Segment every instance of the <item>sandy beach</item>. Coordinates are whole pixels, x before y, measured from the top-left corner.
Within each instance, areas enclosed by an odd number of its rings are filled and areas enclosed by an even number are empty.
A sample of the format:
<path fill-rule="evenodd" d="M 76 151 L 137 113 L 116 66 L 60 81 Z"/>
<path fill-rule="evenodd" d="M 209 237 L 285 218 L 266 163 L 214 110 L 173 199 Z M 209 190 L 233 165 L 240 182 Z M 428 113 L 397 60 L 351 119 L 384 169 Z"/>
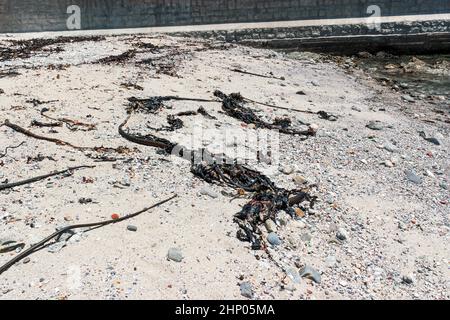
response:
<path fill-rule="evenodd" d="M 154 34 L 105 36 L 67 41 L 54 41 L 29 51 L 13 37 L 0 38 L 0 75 L 0 185 L 82 165 L 95 166 L 48 178 L 38 182 L 0 191 L 0 266 L 63 226 L 105 220 L 135 212 L 176 194 L 177 198 L 135 218 L 93 230 L 78 230 L 65 240 L 53 242 L 19 262 L 0 275 L 0 299 L 407 299 L 450 299 L 450 274 L 449 219 L 450 209 L 449 98 L 444 96 L 410 96 L 374 79 L 345 59 L 330 59 L 313 54 L 291 54 L 212 41 Z M 156 148 L 132 143 L 119 134 L 118 127 L 127 117 L 128 99 L 170 96 L 215 100 L 215 89 L 227 94 L 236 93 L 261 104 L 247 102 L 246 106 L 267 122 L 289 118 L 291 127 L 318 132 L 311 136 L 276 133 L 277 158 L 271 163 L 259 163 L 254 145 L 247 138 L 254 133 L 269 135 L 273 130 L 246 124 L 225 114 L 219 101 L 165 101 L 159 113 L 135 113 L 126 125 L 129 132 L 151 133 L 180 144 L 222 150 L 232 156 L 235 145 L 244 145 L 244 156 L 252 158 L 251 167 L 267 175 L 276 185 L 286 189 L 306 188 L 318 199 L 314 208 L 307 208 L 293 217 L 281 211 L 270 225 L 261 226 L 263 240 L 271 234 L 280 239 L 280 244 L 267 243 L 265 250 L 252 250 L 250 243 L 241 241 L 236 237 L 239 227 L 232 219 L 249 200 L 250 194 L 207 182 L 192 174 L 190 162 Z M 168 116 L 182 112 L 197 111 L 201 106 L 212 118 L 199 114 L 182 117 L 183 127 L 173 131 L 154 131 L 167 125 Z M 83 151 L 70 146 L 32 138 L 2 124 L 6 120 L 35 134 L 86 147 Z M 220 139 L 227 133 L 240 132 L 233 146 Z M 93 152 L 92 147 L 107 147 L 124 152 Z M 168 259 L 171 249 L 176 249 L 183 259 Z M 333 115 L 334 122 L 319 116 L 319 110 Z M 197 130 L 209 133 L 199 140 Z M 275 109 L 268 104 L 294 110 Z"/>

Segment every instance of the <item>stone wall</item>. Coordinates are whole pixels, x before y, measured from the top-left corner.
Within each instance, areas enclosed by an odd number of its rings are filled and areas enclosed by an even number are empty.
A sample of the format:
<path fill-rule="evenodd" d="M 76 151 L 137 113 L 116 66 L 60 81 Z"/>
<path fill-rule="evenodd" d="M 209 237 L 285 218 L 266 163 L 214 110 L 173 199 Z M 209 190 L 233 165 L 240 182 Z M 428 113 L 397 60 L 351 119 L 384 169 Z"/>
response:
<path fill-rule="evenodd" d="M 144 27 L 186 25 L 249 22 L 279 21 L 336 18 L 345 18 L 368 17 L 367 9 L 371 5 L 377 5 L 381 10 L 383 16 L 450 13 L 450 0 L 444 0 L 40 0 L 0 0 L 0 33 L 11 32 L 54 31 L 67 30 L 66 20 L 69 16 L 66 9 L 71 5 L 78 5 L 81 10 L 81 29 L 98 29 Z"/>
<path fill-rule="evenodd" d="M 372 28 L 366 24 L 346 24 L 264 28 L 254 28 L 230 30 L 178 32 L 172 35 L 205 38 L 228 42 L 245 44 L 254 46 L 276 48 L 353 54 L 362 51 L 376 52 L 381 51 L 410 54 L 425 53 L 435 53 L 450 52 L 450 20 L 433 20 L 429 21 L 396 22 L 382 23 L 378 29 Z"/>

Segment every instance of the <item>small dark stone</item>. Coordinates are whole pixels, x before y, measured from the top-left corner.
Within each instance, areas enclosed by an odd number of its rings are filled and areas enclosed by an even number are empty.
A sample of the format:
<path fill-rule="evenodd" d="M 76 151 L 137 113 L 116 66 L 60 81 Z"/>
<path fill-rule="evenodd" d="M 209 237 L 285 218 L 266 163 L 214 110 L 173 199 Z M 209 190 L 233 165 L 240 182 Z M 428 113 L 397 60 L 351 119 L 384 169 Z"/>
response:
<path fill-rule="evenodd" d="M 128 225 L 127 228 L 128 231 L 136 232 L 137 231 L 137 227 L 133 225 Z"/>

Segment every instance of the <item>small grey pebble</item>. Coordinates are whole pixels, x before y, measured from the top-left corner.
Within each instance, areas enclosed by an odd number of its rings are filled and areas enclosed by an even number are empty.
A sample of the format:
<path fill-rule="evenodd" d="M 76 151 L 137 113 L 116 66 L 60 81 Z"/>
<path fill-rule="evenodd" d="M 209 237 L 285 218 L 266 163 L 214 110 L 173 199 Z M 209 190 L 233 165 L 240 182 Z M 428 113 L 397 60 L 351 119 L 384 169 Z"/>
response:
<path fill-rule="evenodd" d="M 310 266 L 308 265 L 306 265 L 300 273 L 301 278 L 305 277 L 312 280 L 317 283 L 320 284 L 321 282 L 321 276 L 319 272 Z"/>
<path fill-rule="evenodd" d="M 272 232 L 273 233 L 270 233 L 267 237 L 268 242 L 273 245 L 276 246 L 280 245 L 281 243 L 281 241 L 279 237 L 276 233 Z"/>
<path fill-rule="evenodd" d="M 253 289 L 251 283 L 247 282 L 244 282 L 240 284 L 240 289 L 241 295 L 245 297 L 250 299 L 253 298 L 254 292 L 253 294 Z"/>
<path fill-rule="evenodd" d="M 180 262 L 183 260 L 183 256 L 180 249 L 176 248 L 170 248 L 168 252 L 167 257 L 168 259 L 176 262 Z"/>
<path fill-rule="evenodd" d="M 137 231 L 137 227 L 133 225 L 128 225 L 127 228 L 128 231 L 136 232 Z"/>
<path fill-rule="evenodd" d="M 418 176 L 418 175 L 411 170 L 406 170 L 405 173 L 408 180 L 416 184 L 421 184 L 422 182 L 422 178 Z"/>

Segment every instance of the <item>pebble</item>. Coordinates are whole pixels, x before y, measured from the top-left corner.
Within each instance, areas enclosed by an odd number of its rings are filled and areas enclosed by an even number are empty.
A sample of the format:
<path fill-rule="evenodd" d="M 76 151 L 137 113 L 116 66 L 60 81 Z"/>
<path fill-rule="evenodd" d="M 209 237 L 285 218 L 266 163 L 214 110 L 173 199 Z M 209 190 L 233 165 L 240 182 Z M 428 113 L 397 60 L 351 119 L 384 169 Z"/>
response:
<path fill-rule="evenodd" d="M 411 170 L 406 170 L 405 173 L 408 180 L 416 184 L 421 184 L 422 182 L 422 178 L 421 178 L 415 173 Z"/>
<path fill-rule="evenodd" d="M 313 123 L 309 125 L 308 129 L 310 133 L 315 134 L 317 133 L 319 129 L 319 125 Z"/>
<path fill-rule="evenodd" d="M 311 84 L 316 87 L 319 87 L 321 85 L 319 83 L 315 81 L 311 81 Z"/>
<path fill-rule="evenodd" d="M 285 173 L 283 174 L 289 175 L 293 173 L 294 172 L 294 168 L 293 167 L 288 165 L 289 166 L 284 166 L 280 168 L 280 172 Z"/>
<path fill-rule="evenodd" d="M 253 298 L 253 288 L 251 283 L 249 282 L 242 282 L 239 286 L 239 287 L 241 291 L 241 295 L 244 297 L 251 299 Z"/>
<path fill-rule="evenodd" d="M 406 284 L 410 285 L 414 283 L 414 277 L 411 275 L 406 275 L 402 276 L 402 282 Z"/>
<path fill-rule="evenodd" d="M 127 228 L 128 231 L 136 232 L 137 231 L 137 227 L 133 225 L 128 225 Z"/>
<path fill-rule="evenodd" d="M 435 136 L 425 136 L 427 135 L 423 132 L 421 132 L 421 136 L 427 141 L 433 144 L 438 146 L 441 145 L 441 141 L 443 138 L 444 137 L 440 134 L 439 133 L 434 135 Z"/>
<path fill-rule="evenodd" d="M 201 195 L 205 195 L 215 199 L 216 197 L 217 199 L 219 195 L 214 191 L 207 187 L 202 188 L 199 192 Z"/>
<path fill-rule="evenodd" d="M 310 242 L 312 240 L 312 236 L 308 233 L 303 233 L 301 236 L 301 240 L 304 242 Z"/>
<path fill-rule="evenodd" d="M 305 277 L 312 280 L 317 283 L 320 284 L 321 282 L 321 276 L 319 272 L 310 266 L 308 265 L 306 265 L 302 270 L 300 273 L 300 277 Z"/>
<path fill-rule="evenodd" d="M 383 130 L 384 128 L 384 127 L 381 122 L 377 121 L 370 121 L 367 125 L 366 127 L 372 130 L 379 131 Z"/>
<path fill-rule="evenodd" d="M 300 275 L 297 269 L 293 267 L 287 267 L 285 271 L 287 276 L 295 283 L 300 283 L 301 279 Z"/>
<path fill-rule="evenodd" d="M 353 111 L 362 112 L 361 108 L 360 108 L 356 106 L 352 106 L 352 108 L 351 108 Z"/>
<path fill-rule="evenodd" d="M 244 282 L 240 284 L 240 289 L 241 295 L 247 298 L 252 299 L 254 294 L 253 291 L 253 289 L 251 283 L 247 282 Z"/>
<path fill-rule="evenodd" d="M 440 185 L 441 188 L 445 190 L 448 190 L 448 186 L 445 182 L 441 182 Z"/>
<path fill-rule="evenodd" d="M 26 264 L 30 262 L 32 260 L 28 257 L 27 257 L 23 260 L 23 264 Z"/>
<path fill-rule="evenodd" d="M 277 246 L 281 244 L 281 241 L 279 237 L 276 233 L 272 232 L 267 237 L 268 242 L 272 245 L 275 246 Z"/>
<path fill-rule="evenodd" d="M 298 175 L 297 175 L 293 177 L 293 180 L 295 184 L 300 186 L 301 185 L 305 184 L 307 181 L 305 177 Z"/>
<path fill-rule="evenodd" d="M 383 145 L 383 148 L 388 151 L 392 153 L 394 153 L 398 151 L 396 147 L 394 145 L 387 143 Z"/>
<path fill-rule="evenodd" d="M 325 262 L 328 267 L 330 267 L 330 268 L 335 266 L 337 262 L 337 260 L 335 256 L 329 256 L 327 257 Z"/>
<path fill-rule="evenodd" d="M 167 257 L 168 259 L 177 262 L 181 262 L 183 259 L 184 258 L 182 254 L 180 249 L 176 248 L 170 248 L 168 252 Z"/>
<path fill-rule="evenodd" d="M 391 168 L 395 166 L 394 165 L 390 160 L 387 160 L 382 163 L 387 167 Z"/>
<path fill-rule="evenodd" d="M 277 231 L 277 227 L 274 221 L 270 219 L 268 219 L 267 221 L 266 219 L 265 226 L 266 228 L 269 233 L 272 233 Z"/>
<path fill-rule="evenodd" d="M 348 239 L 348 235 L 347 231 L 343 228 L 339 228 L 337 231 L 336 235 L 337 239 L 340 239 L 338 240 L 344 241 Z"/>
<path fill-rule="evenodd" d="M 64 241 L 59 241 L 47 247 L 47 251 L 51 253 L 58 253 L 60 250 L 66 246 L 66 242 Z"/>
<path fill-rule="evenodd" d="M 415 99 L 409 95 L 403 95 L 402 98 L 404 100 L 411 103 L 415 102 Z"/>

